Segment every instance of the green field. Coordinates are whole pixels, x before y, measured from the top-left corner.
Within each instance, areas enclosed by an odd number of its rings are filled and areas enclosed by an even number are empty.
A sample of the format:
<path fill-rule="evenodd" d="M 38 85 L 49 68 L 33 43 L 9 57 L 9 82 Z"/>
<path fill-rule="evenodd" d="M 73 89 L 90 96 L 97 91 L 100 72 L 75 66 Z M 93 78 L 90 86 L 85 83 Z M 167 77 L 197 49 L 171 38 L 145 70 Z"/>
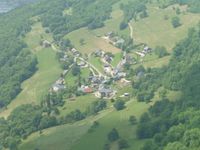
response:
<path fill-rule="evenodd" d="M 79 29 L 70 33 L 64 37 L 69 39 L 75 47 L 76 48 L 83 54 L 88 54 L 93 52 L 97 49 L 101 49 L 107 52 L 117 53 L 120 52 L 120 49 L 117 48 L 108 43 L 108 42 L 100 37 L 95 36 L 93 33 L 86 28 L 83 28 Z M 80 42 L 81 38 L 83 41 L 83 43 Z"/>
<path fill-rule="evenodd" d="M 0 116 L 5 117 L 7 117 L 11 112 L 14 108 L 23 104 L 33 103 L 37 103 L 48 90 L 53 82 L 57 81 L 56 80 L 59 76 L 62 71 L 61 70 L 59 63 L 56 59 L 56 52 L 54 51 L 50 48 L 42 48 L 39 44 L 42 35 L 45 39 L 51 39 L 50 35 L 45 34 L 41 26 L 42 25 L 38 23 L 33 26 L 33 27 L 31 32 L 25 37 L 25 41 L 28 45 L 30 49 L 32 49 L 36 56 L 37 56 L 38 62 L 37 69 L 38 67 L 38 69 L 34 75 L 30 78 L 23 82 L 22 86 L 22 90 L 18 96 L 9 104 L 6 110 L 0 113 Z"/>
<path fill-rule="evenodd" d="M 60 109 L 61 114 L 59 115 L 63 116 L 70 113 L 71 112 L 77 109 L 78 109 L 83 112 L 87 110 L 87 109 L 91 104 L 93 102 L 98 99 L 92 94 L 90 94 L 88 95 L 77 97 L 75 99 L 71 100 L 71 101 L 67 99 L 63 107 L 61 108 Z"/>
<path fill-rule="evenodd" d="M 87 131 L 89 129 L 90 123 L 85 123 L 87 124 L 80 122 L 82 123 L 78 123 L 75 125 L 69 125 L 59 126 L 54 128 L 46 129 L 48 130 L 43 130 L 43 134 L 39 134 L 39 132 L 37 132 L 31 135 L 27 140 L 23 141 L 23 144 L 18 148 L 21 150 L 33 150 L 37 148 L 41 149 L 42 150 L 70 150 L 71 145 L 75 144 L 77 140 L 79 140 Z"/>
<path fill-rule="evenodd" d="M 85 120 L 76 123 L 71 125 L 60 126 L 48 129 L 43 131 L 42 136 L 37 132 L 33 134 L 21 144 L 20 149 L 21 150 L 33 149 L 37 147 L 43 150 L 65 150 L 63 149 L 70 150 L 83 150 L 83 148 L 89 150 L 95 149 L 96 150 L 102 150 L 103 146 L 107 141 L 107 134 L 114 126 L 119 130 L 120 136 L 128 140 L 129 144 L 137 150 L 138 150 L 143 143 L 143 141 L 137 141 L 135 132 L 136 126 L 131 126 L 128 121 L 129 115 L 134 115 L 138 118 L 145 111 L 146 111 L 150 104 L 135 102 L 137 101 L 133 100 L 129 102 L 129 103 L 126 109 L 118 112 L 111 108 L 108 109 L 102 112 L 98 115 L 94 117 L 90 117 Z M 90 133 L 87 132 L 91 124 L 94 120 L 98 120 L 100 125 L 94 132 Z"/>
<path fill-rule="evenodd" d="M 179 15 L 182 24 L 181 26 L 177 28 L 173 28 L 172 24 L 171 23 L 171 18 L 175 16 L 175 12 L 171 7 L 164 9 L 159 9 L 158 7 L 152 6 L 148 6 L 149 17 L 146 17 L 148 18 L 138 20 L 137 22 L 132 21 L 133 30 L 133 36 L 136 42 L 138 42 L 147 43 L 150 47 L 161 46 L 165 46 L 169 51 L 170 52 L 177 42 L 178 42 L 186 36 L 189 28 L 194 26 L 198 23 L 200 19 L 200 15 L 198 14 L 194 14 L 186 12 Z M 169 19 L 165 21 L 164 16 L 167 15 Z"/>

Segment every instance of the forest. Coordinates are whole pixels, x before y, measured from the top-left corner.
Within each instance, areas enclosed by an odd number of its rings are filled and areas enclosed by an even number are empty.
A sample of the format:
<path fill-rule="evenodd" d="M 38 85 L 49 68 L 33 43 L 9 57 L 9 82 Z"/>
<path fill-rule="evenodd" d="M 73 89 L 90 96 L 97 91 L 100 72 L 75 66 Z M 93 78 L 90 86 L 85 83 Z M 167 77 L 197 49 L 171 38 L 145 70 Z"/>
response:
<path fill-rule="evenodd" d="M 149 109 L 148 113 L 144 113 L 141 117 L 139 123 L 137 131 L 137 135 L 139 139 L 150 138 L 150 140 L 144 145 L 143 150 L 158 150 L 162 149 L 167 150 L 176 150 L 181 149 L 186 150 L 197 150 L 200 146 L 200 141 L 199 137 L 200 133 L 199 124 L 199 107 L 200 105 L 199 100 L 200 96 L 199 91 L 200 76 L 199 67 L 200 63 L 199 58 L 199 52 L 200 48 L 199 44 L 200 38 L 200 25 L 196 28 L 190 29 L 189 33 L 187 38 L 182 41 L 174 48 L 173 55 L 170 62 L 169 66 L 166 67 L 162 77 L 160 77 L 158 84 L 162 83 L 162 85 L 169 89 L 182 91 L 183 94 L 179 101 L 171 102 L 164 96 L 162 100 L 157 102 L 156 104 Z M 157 76 L 159 76 L 160 72 L 156 72 Z M 150 81 L 145 81 L 151 84 L 151 79 Z"/>

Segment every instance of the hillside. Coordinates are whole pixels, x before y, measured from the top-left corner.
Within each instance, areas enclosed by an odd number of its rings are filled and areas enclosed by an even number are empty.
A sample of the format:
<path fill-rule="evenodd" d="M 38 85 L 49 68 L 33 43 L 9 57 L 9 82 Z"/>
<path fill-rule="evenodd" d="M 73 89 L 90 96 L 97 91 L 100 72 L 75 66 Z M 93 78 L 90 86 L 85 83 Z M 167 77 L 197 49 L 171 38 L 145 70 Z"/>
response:
<path fill-rule="evenodd" d="M 57 0 L 38 0 L 39 2 L 28 4 L 8 13 L 0 16 L 0 49 L 0 72 L 0 125 L 0 149 L 21 150 L 103 150 L 120 150 L 124 149 L 131 150 L 193 150 L 199 150 L 199 127 L 198 123 L 199 75 L 199 27 L 200 15 L 198 10 L 194 5 L 199 6 L 199 0 L 179 1 L 169 0 L 165 1 L 131 0 Z M 9 26 L 3 26 L 5 22 Z"/>

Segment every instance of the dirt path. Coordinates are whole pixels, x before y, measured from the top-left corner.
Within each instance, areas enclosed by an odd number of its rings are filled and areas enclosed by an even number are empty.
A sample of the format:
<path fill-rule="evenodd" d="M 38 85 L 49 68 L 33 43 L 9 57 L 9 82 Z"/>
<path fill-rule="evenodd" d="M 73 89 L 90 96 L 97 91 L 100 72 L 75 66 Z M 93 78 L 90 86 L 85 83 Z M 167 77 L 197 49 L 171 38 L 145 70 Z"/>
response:
<path fill-rule="evenodd" d="M 130 31 L 130 36 L 132 40 L 133 38 L 133 28 L 131 24 L 131 22 L 128 23 L 128 24 Z"/>

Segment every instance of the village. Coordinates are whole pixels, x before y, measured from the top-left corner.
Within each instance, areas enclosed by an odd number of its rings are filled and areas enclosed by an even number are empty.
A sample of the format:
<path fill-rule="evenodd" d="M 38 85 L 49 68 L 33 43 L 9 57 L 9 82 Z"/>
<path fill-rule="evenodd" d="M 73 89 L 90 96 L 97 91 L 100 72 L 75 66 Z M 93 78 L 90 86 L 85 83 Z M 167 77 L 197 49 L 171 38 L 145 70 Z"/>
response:
<path fill-rule="evenodd" d="M 111 99 L 115 98 L 118 91 L 112 87 L 113 83 L 117 82 L 124 86 L 127 86 L 131 84 L 131 81 L 126 78 L 127 74 L 124 68 L 125 65 L 128 64 L 133 65 L 137 64 L 136 60 L 130 55 L 127 52 L 123 51 L 120 53 L 122 54 L 121 58 L 115 67 L 112 64 L 114 57 L 111 53 L 105 52 L 105 51 L 101 49 L 97 49 L 92 52 L 94 53 L 89 54 L 90 58 L 91 56 L 97 58 L 101 61 L 102 66 L 101 66 L 103 71 L 101 71 L 95 66 L 90 62 L 89 62 L 87 58 L 84 58 L 80 52 L 80 51 L 73 47 L 62 55 L 62 57 L 58 60 L 62 62 L 67 62 L 71 56 L 72 58 L 73 56 L 73 60 L 67 70 L 64 70 L 58 80 L 51 86 L 50 91 L 51 92 L 57 92 L 61 91 L 65 89 L 67 84 L 65 80 L 65 78 L 70 70 L 74 65 L 79 66 L 80 70 L 85 68 L 89 69 L 90 73 L 91 74 L 87 77 L 87 81 L 86 84 L 82 84 L 78 86 L 77 91 L 86 94 L 93 94 L 95 97 L 100 98 L 107 99 Z M 109 32 L 102 37 L 101 37 L 109 43 L 116 47 L 121 48 L 125 41 L 123 38 L 113 34 L 113 32 Z M 134 54 L 138 55 L 141 61 L 149 52 L 150 54 L 152 49 L 145 45 L 142 51 L 134 51 Z M 43 44 L 44 47 L 53 47 L 55 50 L 55 46 L 51 43 L 47 41 L 44 41 Z M 120 97 L 125 97 L 129 96 L 130 93 L 123 93 Z"/>

